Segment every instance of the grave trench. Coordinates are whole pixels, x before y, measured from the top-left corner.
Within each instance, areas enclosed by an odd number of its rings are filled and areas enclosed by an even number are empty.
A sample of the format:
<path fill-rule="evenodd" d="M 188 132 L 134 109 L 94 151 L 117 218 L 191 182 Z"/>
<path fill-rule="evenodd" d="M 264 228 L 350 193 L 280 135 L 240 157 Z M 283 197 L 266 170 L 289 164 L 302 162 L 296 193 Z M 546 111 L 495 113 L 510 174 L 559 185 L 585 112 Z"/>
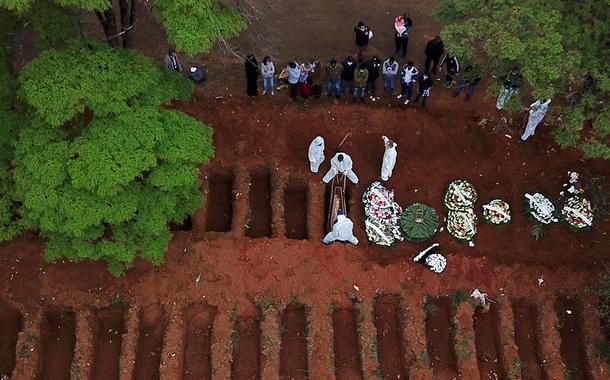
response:
<path fill-rule="evenodd" d="M 332 313 L 335 375 L 337 380 L 346 380 L 362 378 L 360 355 L 361 348 L 358 337 L 358 314 L 356 310 L 352 308 L 337 309 Z"/>
<path fill-rule="evenodd" d="M 306 311 L 304 305 L 294 304 L 289 304 L 283 312 L 281 327 L 282 331 L 281 336 L 280 361 L 279 369 L 281 380 L 299 380 L 308 379 L 308 364 L 307 335 L 308 331 L 307 326 Z"/>
<path fill-rule="evenodd" d="M 284 218 L 286 226 L 286 237 L 289 239 L 308 239 L 309 235 L 307 227 L 307 214 L 308 208 L 307 208 L 309 193 L 308 189 L 304 181 L 291 178 L 288 182 L 284 190 Z"/>
<path fill-rule="evenodd" d="M 0 301 L 0 376 L 5 375 L 10 377 L 15 367 L 16 346 L 19 332 L 23 329 L 23 320 L 20 313 L 1 300 Z"/>
<path fill-rule="evenodd" d="M 159 370 L 163 340 L 168 321 L 161 304 L 151 304 L 140 309 L 139 333 L 137 346 L 136 359 L 134 367 L 134 380 L 158 380 L 160 374 Z"/>
<path fill-rule="evenodd" d="M 560 349 L 562 360 L 570 374 L 571 380 L 590 380 L 590 371 L 587 360 L 585 347 L 583 343 L 583 326 L 582 315 L 583 309 L 581 303 L 575 300 L 565 297 L 560 297 L 555 304 L 555 310 L 557 318 L 558 329 L 561 340 Z M 569 315 L 567 311 L 571 312 Z"/>
<path fill-rule="evenodd" d="M 119 372 L 121 349 L 123 334 L 126 333 L 124 315 L 126 310 L 121 306 L 96 310 L 92 316 L 91 325 L 93 329 L 94 357 L 92 375 L 92 380 L 106 380 L 119 378 Z"/>
<path fill-rule="evenodd" d="M 272 233 L 271 224 L 272 220 L 271 197 L 271 177 L 269 168 L 261 168 L 250 172 L 249 203 L 249 207 L 247 223 L 245 235 L 250 238 L 256 238 L 271 237 Z"/>
<path fill-rule="evenodd" d="M 242 316 L 237 318 L 234 323 L 233 333 L 236 338 L 232 338 L 231 340 L 235 339 L 232 364 L 231 369 L 231 377 L 233 380 L 250 379 L 260 379 L 260 348 L 261 340 L 260 323 L 261 319 L 260 312 L 257 312 L 255 316 Z"/>
<path fill-rule="evenodd" d="M 395 295 L 386 294 L 377 298 L 374 307 L 374 322 L 377 332 L 377 346 L 380 369 L 384 378 L 393 379 L 408 379 L 408 364 L 403 361 L 404 357 L 402 343 L 402 322 L 400 315 L 399 298 Z"/>
<path fill-rule="evenodd" d="M 212 356 L 211 347 L 213 328 L 213 324 L 217 314 L 217 309 L 202 303 L 196 303 L 186 307 L 183 311 L 183 317 L 185 329 L 183 341 L 184 347 L 184 354 L 182 372 L 184 380 L 208 380 L 212 378 Z"/>
<path fill-rule="evenodd" d="M 521 364 L 521 371 L 524 379 L 541 380 L 546 380 L 546 376 L 543 370 L 543 364 L 542 359 L 539 354 L 540 352 L 540 333 L 538 325 L 539 321 L 537 307 L 524 300 L 519 300 L 513 303 L 515 342 L 517 346 L 518 353 Z"/>
<path fill-rule="evenodd" d="M 38 379 L 66 380 L 70 379 L 70 370 L 74 355 L 76 340 L 76 320 L 75 313 L 66 309 L 52 307 L 44 313 L 40 328 L 40 349 L 36 374 Z"/>
<path fill-rule="evenodd" d="M 452 379 L 459 378 L 455 348 L 455 327 L 453 321 L 455 310 L 449 297 L 444 296 L 428 300 L 432 306 L 428 310 L 425 321 L 426 327 L 427 350 L 432 368 L 435 375 L 438 379 Z"/>
<path fill-rule="evenodd" d="M 475 336 L 475 340 L 476 354 L 481 380 L 486 380 L 499 378 L 500 379 L 506 378 L 506 371 L 503 367 L 503 347 L 501 337 L 501 329 L 497 307 L 491 304 L 488 312 L 486 312 L 480 307 L 476 308 L 473 320 Z"/>
<path fill-rule="evenodd" d="M 208 190 L 207 199 L 205 199 L 207 210 L 205 222 L 205 231 L 210 232 L 229 232 L 231 229 L 233 214 L 233 183 L 234 179 L 232 170 L 227 169 L 211 171 L 208 176 Z"/>

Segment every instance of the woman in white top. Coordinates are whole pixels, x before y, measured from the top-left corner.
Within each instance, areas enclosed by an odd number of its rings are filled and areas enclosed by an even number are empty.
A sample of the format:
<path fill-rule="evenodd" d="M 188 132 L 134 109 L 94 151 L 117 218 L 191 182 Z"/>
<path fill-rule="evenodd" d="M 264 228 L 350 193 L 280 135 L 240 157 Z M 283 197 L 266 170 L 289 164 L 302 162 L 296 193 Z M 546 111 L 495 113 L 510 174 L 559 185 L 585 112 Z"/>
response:
<path fill-rule="evenodd" d="M 263 91 L 262 95 L 266 94 L 268 87 L 272 96 L 274 94 L 274 80 L 275 68 L 270 56 L 265 56 L 261 64 L 261 73 L 263 80 Z"/>

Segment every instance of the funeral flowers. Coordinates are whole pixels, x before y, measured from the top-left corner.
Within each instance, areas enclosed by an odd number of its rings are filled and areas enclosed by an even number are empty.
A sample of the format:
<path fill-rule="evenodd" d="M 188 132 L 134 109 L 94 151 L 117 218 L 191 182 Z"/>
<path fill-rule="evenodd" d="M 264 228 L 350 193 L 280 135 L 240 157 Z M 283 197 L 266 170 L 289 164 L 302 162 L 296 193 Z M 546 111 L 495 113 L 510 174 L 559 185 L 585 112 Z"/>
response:
<path fill-rule="evenodd" d="M 477 193 L 472 184 L 464 180 L 455 180 L 450 182 L 444 197 L 444 204 L 447 209 L 457 211 L 463 211 L 470 208 L 473 208 L 477 198 Z"/>
<path fill-rule="evenodd" d="M 477 192 L 472 184 L 464 180 L 458 179 L 449 183 L 443 199 L 445 207 L 449 210 L 447 220 L 447 229 L 450 234 L 456 238 L 462 240 L 467 240 L 470 246 L 475 246 L 472 240 L 477 232 L 476 227 L 477 219 L 474 210 L 474 205 L 478 197 Z"/>
<path fill-rule="evenodd" d="M 483 206 L 483 218 L 487 223 L 495 225 L 506 224 L 511 221 L 511 215 L 510 208 L 508 203 L 500 199 L 494 199 L 489 202 Z"/>
<path fill-rule="evenodd" d="M 380 182 L 377 181 L 372 183 L 364 193 L 362 199 L 364 206 L 366 219 L 365 222 L 365 228 L 369 241 L 380 245 L 389 246 L 393 244 L 396 240 L 403 240 L 400 230 L 399 222 L 402 209 L 394 200 L 394 192 L 382 186 Z"/>
<path fill-rule="evenodd" d="M 527 193 L 525 195 L 526 209 L 526 213 L 532 217 L 537 221 L 544 224 L 549 224 L 553 222 L 559 221 L 555 215 L 556 214 L 555 207 L 551 201 L 545 196 L 539 193 L 535 193 L 531 195 Z"/>
<path fill-rule="evenodd" d="M 572 227 L 580 230 L 590 228 L 593 222 L 593 214 L 591 204 L 586 198 L 579 196 L 574 196 L 569 198 L 563 207 L 562 212 L 567 223 Z"/>
<path fill-rule="evenodd" d="M 477 219 L 473 209 L 467 209 L 464 211 L 454 211 L 450 210 L 448 213 L 447 222 L 447 231 L 453 236 L 458 239 L 471 241 L 473 239 L 477 231 L 476 227 Z"/>

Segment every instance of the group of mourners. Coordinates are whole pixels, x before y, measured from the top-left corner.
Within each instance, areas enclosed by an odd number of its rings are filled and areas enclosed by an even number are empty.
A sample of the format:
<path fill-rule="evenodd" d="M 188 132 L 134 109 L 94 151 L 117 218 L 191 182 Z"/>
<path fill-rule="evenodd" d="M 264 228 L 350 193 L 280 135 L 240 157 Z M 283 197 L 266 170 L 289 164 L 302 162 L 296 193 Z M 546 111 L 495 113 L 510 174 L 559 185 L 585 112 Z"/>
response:
<path fill-rule="evenodd" d="M 353 162 L 351 158 L 347 153 L 339 151 L 330 159 L 330 167 L 328 171 L 322 179 L 322 183 L 328 183 L 337 175 L 343 175 L 353 183 L 358 184 L 359 180 L 353 169 Z M 329 244 L 334 241 L 349 242 L 357 246 L 358 240 L 353 234 L 353 222 L 345 215 L 347 210 L 338 210 L 338 215 L 337 220 L 333 225 L 331 230 L 326 235 L 323 240 L 324 244 Z M 385 136 L 382 137 L 385 149 L 382 161 L 380 177 L 383 181 L 387 181 L 391 177 L 396 161 L 397 156 L 396 143 Z M 320 166 L 324 161 L 325 139 L 321 136 L 317 136 L 311 142 L 308 149 L 308 157 L 310 165 L 310 169 L 312 173 L 318 173 Z"/>

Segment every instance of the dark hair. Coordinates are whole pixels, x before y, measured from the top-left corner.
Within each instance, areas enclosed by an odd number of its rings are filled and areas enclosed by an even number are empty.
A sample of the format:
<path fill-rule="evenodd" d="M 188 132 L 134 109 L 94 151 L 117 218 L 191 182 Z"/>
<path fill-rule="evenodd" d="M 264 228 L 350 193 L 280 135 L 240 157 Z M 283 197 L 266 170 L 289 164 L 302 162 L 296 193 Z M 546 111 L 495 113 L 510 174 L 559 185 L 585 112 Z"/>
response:
<path fill-rule="evenodd" d="M 520 69 L 516 66 L 512 68 L 512 71 L 517 71 Z"/>
<path fill-rule="evenodd" d="M 364 26 L 364 23 L 361 21 L 360 20 L 357 26 L 357 27 L 361 27 Z"/>
<path fill-rule="evenodd" d="M 168 54 L 170 55 L 174 53 L 175 53 L 175 49 L 173 48 L 169 48 L 168 50 Z"/>
<path fill-rule="evenodd" d="M 339 162 L 342 162 L 344 158 L 343 154 L 339 154 L 338 157 L 337 156 Z"/>
<path fill-rule="evenodd" d="M 296 64 L 293 60 L 291 63 L 290 61 L 289 67 L 292 68 L 296 68 L 297 65 Z"/>
<path fill-rule="evenodd" d="M 389 59 L 390 62 L 394 62 L 395 60 L 395 59 L 392 55 Z"/>
<path fill-rule="evenodd" d="M 332 59 L 330 62 L 331 66 L 333 64 L 335 64 L 337 63 L 336 59 Z"/>
<path fill-rule="evenodd" d="M 263 58 L 263 62 L 266 63 L 271 60 L 270 56 L 268 55 Z"/>
<path fill-rule="evenodd" d="M 346 59 L 346 61 L 353 61 L 353 57 L 352 56 L 348 56 Z"/>
<path fill-rule="evenodd" d="M 409 60 L 407 63 L 408 66 L 413 66 L 414 65 L 413 61 Z"/>

